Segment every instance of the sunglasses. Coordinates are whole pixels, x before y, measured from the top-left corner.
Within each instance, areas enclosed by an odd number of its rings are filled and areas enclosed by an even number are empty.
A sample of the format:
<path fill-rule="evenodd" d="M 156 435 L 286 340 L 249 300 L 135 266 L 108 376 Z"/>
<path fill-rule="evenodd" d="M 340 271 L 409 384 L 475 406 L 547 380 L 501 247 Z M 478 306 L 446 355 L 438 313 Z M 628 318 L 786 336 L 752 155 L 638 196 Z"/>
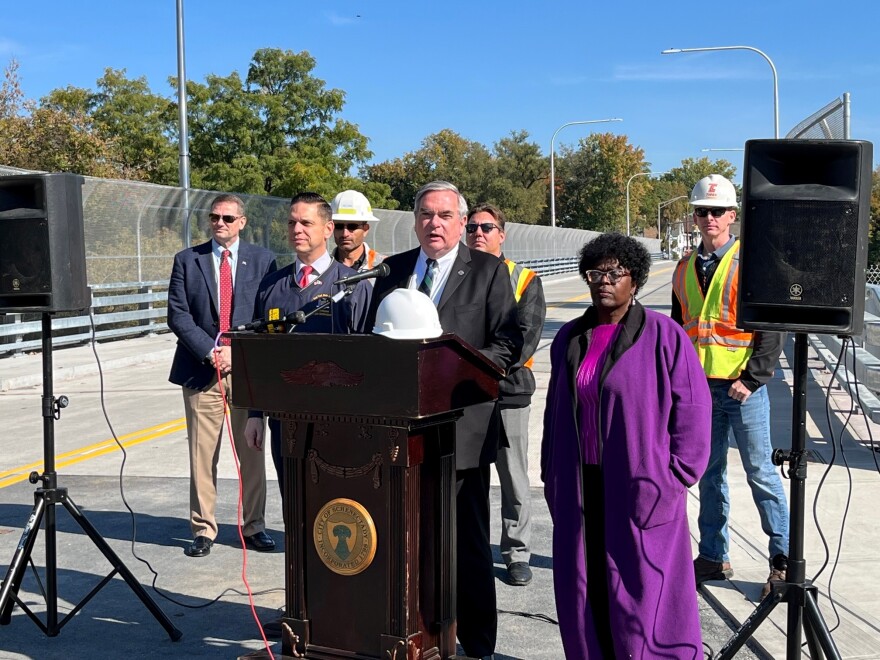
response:
<path fill-rule="evenodd" d="M 584 274 L 589 284 L 593 285 L 600 284 L 606 276 L 612 285 L 616 284 L 625 276 L 629 275 L 629 272 L 621 268 L 618 268 L 607 271 L 599 270 L 588 270 Z"/>
<path fill-rule="evenodd" d="M 698 207 L 700 208 L 695 208 L 694 212 L 697 217 L 704 218 L 711 214 L 715 218 L 721 217 L 730 209 L 724 208 L 710 207 L 712 208 Z"/>
<path fill-rule="evenodd" d="M 334 231 L 341 231 L 346 228 L 349 232 L 353 232 L 359 229 L 363 229 L 363 223 L 340 223 L 336 222 L 338 223 L 334 223 Z"/>
<path fill-rule="evenodd" d="M 478 228 L 485 234 L 489 234 L 492 230 L 497 229 L 500 231 L 500 227 L 492 223 L 470 223 L 466 225 L 466 231 L 471 234 L 476 233 Z"/>
<path fill-rule="evenodd" d="M 221 220 L 229 225 L 244 216 L 225 215 L 221 215 L 216 213 L 209 213 L 208 218 L 210 222 L 215 223 L 221 221 Z"/>

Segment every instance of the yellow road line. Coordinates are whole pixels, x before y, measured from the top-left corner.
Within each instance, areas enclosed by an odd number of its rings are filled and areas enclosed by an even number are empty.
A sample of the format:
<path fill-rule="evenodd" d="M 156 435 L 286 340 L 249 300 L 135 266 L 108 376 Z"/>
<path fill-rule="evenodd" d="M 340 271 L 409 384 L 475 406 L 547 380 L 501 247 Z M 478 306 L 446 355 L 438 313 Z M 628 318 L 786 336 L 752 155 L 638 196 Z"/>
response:
<path fill-rule="evenodd" d="M 56 455 L 56 469 L 79 463 L 92 458 L 120 450 L 119 446 L 113 438 L 109 438 L 94 444 Z M 120 443 L 126 448 L 151 440 L 181 431 L 185 431 L 185 418 L 180 418 L 121 436 Z M 43 469 L 44 465 L 43 461 L 39 461 L 0 472 L 0 489 L 19 482 L 28 478 L 31 471 Z"/>

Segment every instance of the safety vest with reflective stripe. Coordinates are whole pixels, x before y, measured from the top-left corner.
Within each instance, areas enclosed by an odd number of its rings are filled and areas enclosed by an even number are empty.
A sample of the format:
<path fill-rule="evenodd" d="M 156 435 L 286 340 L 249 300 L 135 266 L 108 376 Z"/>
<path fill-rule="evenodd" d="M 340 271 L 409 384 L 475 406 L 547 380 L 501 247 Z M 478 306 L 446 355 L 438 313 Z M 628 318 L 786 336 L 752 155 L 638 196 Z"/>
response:
<path fill-rule="evenodd" d="M 536 274 L 535 272 L 506 258 L 505 262 L 508 267 L 511 284 L 517 304 L 518 304 L 523 293 Z M 531 369 L 534 362 L 534 356 L 531 356 L 524 364 L 523 366 Z"/>
<path fill-rule="evenodd" d="M 740 244 L 738 239 L 720 261 L 704 296 L 699 283 L 697 273 L 697 251 L 678 262 L 673 277 L 673 290 L 681 305 L 684 328 L 694 345 L 707 377 L 734 380 L 741 374 L 753 352 L 753 333 L 737 329 L 736 306 L 738 291 L 739 252 Z"/>

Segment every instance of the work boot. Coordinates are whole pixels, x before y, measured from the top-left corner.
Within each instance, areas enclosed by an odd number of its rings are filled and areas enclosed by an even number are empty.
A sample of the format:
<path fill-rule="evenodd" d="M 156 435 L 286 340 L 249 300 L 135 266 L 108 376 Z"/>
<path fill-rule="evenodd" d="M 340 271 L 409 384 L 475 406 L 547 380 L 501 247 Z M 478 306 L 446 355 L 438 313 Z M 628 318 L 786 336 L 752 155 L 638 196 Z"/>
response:
<path fill-rule="evenodd" d="M 776 554 L 771 562 L 771 569 L 766 583 L 763 585 L 760 598 L 763 600 L 771 593 L 774 583 L 784 583 L 787 578 L 787 566 L 788 560 L 786 555 L 782 554 Z"/>
<path fill-rule="evenodd" d="M 729 579 L 733 576 L 734 572 L 729 562 L 714 562 L 699 556 L 694 560 L 694 568 L 696 587 L 707 581 L 711 581 Z"/>

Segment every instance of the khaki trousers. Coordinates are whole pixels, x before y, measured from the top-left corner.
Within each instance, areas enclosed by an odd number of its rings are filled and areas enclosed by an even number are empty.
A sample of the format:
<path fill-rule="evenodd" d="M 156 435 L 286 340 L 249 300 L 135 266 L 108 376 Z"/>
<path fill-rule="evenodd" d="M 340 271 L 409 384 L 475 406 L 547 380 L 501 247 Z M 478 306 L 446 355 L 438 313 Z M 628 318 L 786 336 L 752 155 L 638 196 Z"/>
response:
<path fill-rule="evenodd" d="M 221 395 L 216 376 L 205 390 L 182 388 L 189 444 L 190 468 L 190 519 L 193 536 L 205 536 L 213 540 L 218 535 L 218 526 L 215 518 L 217 467 L 226 424 L 224 414 L 226 403 Z M 265 529 L 266 480 L 265 467 L 265 453 L 248 448 L 244 435 L 248 410 L 230 407 L 230 421 L 241 473 L 243 535 L 249 536 Z M 231 374 L 222 379 L 227 400 L 231 401 L 232 383 Z"/>

